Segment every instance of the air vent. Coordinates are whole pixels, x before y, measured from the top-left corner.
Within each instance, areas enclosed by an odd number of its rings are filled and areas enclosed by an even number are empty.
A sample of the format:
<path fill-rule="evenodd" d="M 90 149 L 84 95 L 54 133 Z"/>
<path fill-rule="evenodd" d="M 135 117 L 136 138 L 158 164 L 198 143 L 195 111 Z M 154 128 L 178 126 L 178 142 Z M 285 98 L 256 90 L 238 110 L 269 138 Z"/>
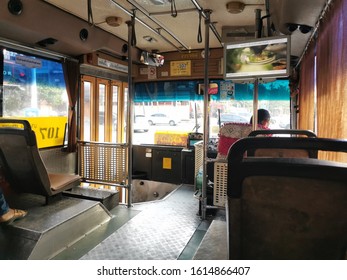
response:
<path fill-rule="evenodd" d="M 248 39 L 256 37 L 255 36 L 255 26 L 223 26 L 222 29 L 222 42 L 226 43 L 228 42 L 239 41 Z"/>
<path fill-rule="evenodd" d="M 40 41 L 36 42 L 36 44 L 42 47 L 47 47 L 47 46 L 55 44 L 58 40 L 53 38 L 47 38 L 45 39 L 44 39 Z"/>

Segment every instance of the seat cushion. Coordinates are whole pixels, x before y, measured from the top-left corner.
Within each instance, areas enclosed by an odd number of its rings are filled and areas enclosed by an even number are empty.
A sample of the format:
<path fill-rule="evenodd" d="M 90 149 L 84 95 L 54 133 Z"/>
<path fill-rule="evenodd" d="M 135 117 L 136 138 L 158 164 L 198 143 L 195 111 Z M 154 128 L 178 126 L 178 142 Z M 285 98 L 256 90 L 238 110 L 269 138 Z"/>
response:
<path fill-rule="evenodd" d="M 52 193 L 53 192 L 62 192 L 60 191 L 66 190 L 79 185 L 81 180 L 81 176 L 74 174 L 69 174 L 53 173 L 49 173 L 48 175 L 50 180 Z"/>

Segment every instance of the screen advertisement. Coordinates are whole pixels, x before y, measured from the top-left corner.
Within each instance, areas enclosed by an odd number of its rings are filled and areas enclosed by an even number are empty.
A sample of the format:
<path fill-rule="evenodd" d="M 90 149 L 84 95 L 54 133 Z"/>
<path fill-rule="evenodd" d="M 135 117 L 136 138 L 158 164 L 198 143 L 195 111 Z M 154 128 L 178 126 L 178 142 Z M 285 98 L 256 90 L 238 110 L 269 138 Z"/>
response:
<path fill-rule="evenodd" d="M 282 36 L 280 37 L 272 37 L 260 38 L 248 41 L 240 42 L 226 43 L 224 47 L 224 78 L 233 80 L 248 79 L 272 77 L 272 78 L 289 76 L 290 62 L 290 36 Z"/>

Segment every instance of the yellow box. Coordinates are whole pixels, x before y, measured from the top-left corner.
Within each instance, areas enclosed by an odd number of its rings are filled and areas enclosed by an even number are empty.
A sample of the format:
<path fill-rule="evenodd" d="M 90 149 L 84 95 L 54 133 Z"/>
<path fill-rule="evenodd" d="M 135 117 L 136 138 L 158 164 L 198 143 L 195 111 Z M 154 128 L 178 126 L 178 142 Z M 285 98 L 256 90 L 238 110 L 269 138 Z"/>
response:
<path fill-rule="evenodd" d="M 173 159 L 169 158 L 164 157 L 163 160 L 163 169 L 172 169 L 172 160 Z"/>

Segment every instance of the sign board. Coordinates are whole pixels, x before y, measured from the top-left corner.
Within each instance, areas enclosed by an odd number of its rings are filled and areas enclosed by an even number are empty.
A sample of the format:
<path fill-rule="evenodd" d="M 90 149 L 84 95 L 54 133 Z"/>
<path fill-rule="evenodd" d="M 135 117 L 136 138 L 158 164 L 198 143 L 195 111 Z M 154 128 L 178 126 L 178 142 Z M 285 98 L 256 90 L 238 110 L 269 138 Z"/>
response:
<path fill-rule="evenodd" d="M 39 59 L 32 58 L 25 56 L 17 55 L 15 58 L 16 65 L 17 64 L 19 64 L 29 68 L 42 68 L 42 61 Z"/>
<path fill-rule="evenodd" d="M 98 58 L 98 62 L 97 60 L 98 66 L 103 66 L 103 67 L 118 71 L 126 73 L 128 73 L 128 66 L 126 65 L 121 64 L 104 59 L 100 58 Z"/>
<path fill-rule="evenodd" d="M 148 66 L 148 79 L 157 79 L 157 76 L 156 67 L 152 66 Z"/>
<path fill-rule="evenodd" d="M 50 147 L 63 146 L 64 142 L 65 132 L 67 121 L 67 117 L 26 117 L 21 119 L 27 120 L 30 124 L 32 129 L 35 133 L 37 141 L 38 148 L 45 148 Z M 10 125 L 13 127 L 21 127 L 21 125 L 17 123 L 15 123 Z M 6 124 L 2 124 L 3 127 Z"/>
<path fill-rule="evenodd" d="M 186 60 L 182 61 L 171 61 L 170 64 L 170 72 L 171 76 L 191 76 L 191 61 L 189 60 Z"/>
<path fill-rule="evenodd" d="M 218 94 L 218 84 L 216 83 L 210 83 L 208 86 L 208 93 L 209 95 L 213 95 Z M 205 89 L 205 85 L 203 84 L 198 84 L 198 94 L 200 95 L 204 95 Z"/>
<path fill-rule="evenodd" d="M 229 80 L 225 81 L 221 81 L 220 84 L 220 98 L 223 99 L 235 99 L 235 84 Z"/>

